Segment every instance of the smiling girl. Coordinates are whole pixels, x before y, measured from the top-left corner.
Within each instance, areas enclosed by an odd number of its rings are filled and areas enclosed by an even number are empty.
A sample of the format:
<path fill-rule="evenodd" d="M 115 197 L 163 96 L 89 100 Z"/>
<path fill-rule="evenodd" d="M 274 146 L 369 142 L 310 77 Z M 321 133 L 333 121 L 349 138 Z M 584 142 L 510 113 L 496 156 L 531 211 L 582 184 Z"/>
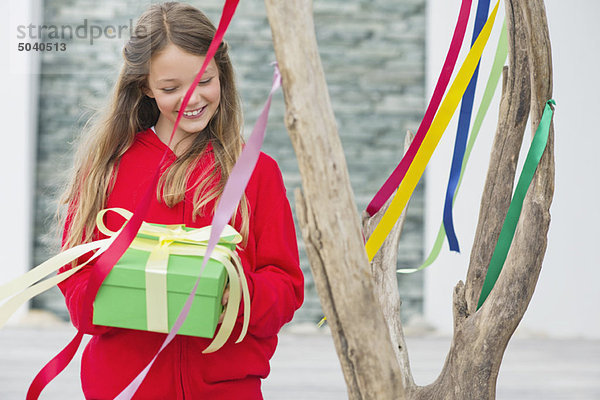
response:
<path fill-rule="evenodd" d="M 85 142 L 80 147 L 71 184 L 64 197 L 68 207 L 63 238 L 64 248 L 105 237 L 95 229 L 95 216 L 102 208 L 117 207 L 134 210 L 152 179 L 152 174 L 166 150 L 168 158 L 145 220 L 152 223 L 179 224 L 197 228 L 209 225 L 218 199 L 243 146 L 241 111 L 227 46 L 223 41 L 194 92 L 175 133 L 171 148 L 167 144 L 185 94 L 201 66 L 216 29 L 204 14 L 190 6 L 178 2 L 152 5 L 139 19 L 135 33 L 123 49 L 124 63 L 116 84 L 113 97 L 104 115 L 91 125 Z M 290 320 L 303 301 L 303 277 L 299 265 L 294 226 L 280 171 L 274 160 L 262 153 L 231 223 L 243 236 L 242 246 L 237 248 L 250 288 L 250 325 L 245 339 L 236 345 L 233 341 L 241 331 L 241 321 L 236 325 L 229 341 L 215 353 L 201 354 L 211 339 L 178 335 L 158 357 L 135 397 L 141 399 L 262 399 L 261 382 L 269 373 L 269 360 L 274 353 L 280 328 Z M 59 285 L 64 295 L 74 326 L 81 331 L 93 335 L 83 354 L 81 376 L 85 397 L 89 399 L 113 399 L 147 365 L 165 339 L 165 334 L 93 325 L 92 320 L 82 320 L 83 298 L 92 266 L 87 266 Z M 124 222 L 119 215 L 109 213 L 104 221 L 109 229 L 117 230 Z"/>
<path fill-rule="evenodd" d="M 160 112 L 155 128 L 159 137 L 163 142 L 167 142 L 180 109 L 182 96 L 193 81 L 204 60 L 204 57 L 190 54 L 170 42 L 157 56 L 152 58 L 147 84 L 144 93 L 155 101 Z M 205 129 L 219 108 L 221 97 L 221 89 L 218 69 L 215 61 L 211 60 L 196 90 L 190 100 L 183 114 L 182 119 L 175 134 L 173 141 L 178 144 L 177 150 L 180 155 L 192 144 L 197 134 Z"/>

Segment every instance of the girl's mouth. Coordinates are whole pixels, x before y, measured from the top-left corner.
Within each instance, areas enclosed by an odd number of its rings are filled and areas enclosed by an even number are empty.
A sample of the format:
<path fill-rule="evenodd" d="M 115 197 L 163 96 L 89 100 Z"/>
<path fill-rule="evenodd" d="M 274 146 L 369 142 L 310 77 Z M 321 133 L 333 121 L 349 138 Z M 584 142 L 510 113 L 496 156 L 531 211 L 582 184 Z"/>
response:
<path fill-rule="evenodd" d="M 183 113 L 183 117 L 187 119 L 195 119 L 200 118 L 203 114 L 207 106 L 206 105 L 202 107 L 194 110 L 188 111 L 184 111 Z"/>

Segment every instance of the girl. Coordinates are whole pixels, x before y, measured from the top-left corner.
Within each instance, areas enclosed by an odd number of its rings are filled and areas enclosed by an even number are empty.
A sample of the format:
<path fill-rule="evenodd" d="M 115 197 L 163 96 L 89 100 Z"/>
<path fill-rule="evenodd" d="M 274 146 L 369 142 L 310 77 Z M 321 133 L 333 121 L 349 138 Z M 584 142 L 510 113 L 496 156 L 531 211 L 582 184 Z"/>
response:
<path fill-rule="evenodd" d="M 242 149 L 241 112 L 226 42 L 222 43 L 189 101 L 170 148 L 166 147 L 184 96 L 202 64 L 215 30 L 205 15 L 191 6 L 179 3 L 154 4 L 140 17 L 133 35 L 123 50 L 125 62 L 117 81 L 113 98 L 105 117 L 92 127 L 87 144 L 80 148 L 73 179 L 63 199 L 69 204 L 63 237 L 64 248 L 104 237 L 95 228 L 95 216 L 102 208 L 117 207 L 133 210 L 146 189 L 164 152 L 168 150 L 168 159 L 144 221 L 165 224 L 184 224 L 190 227 L 202 227 L 210 224 L 215 207 L 230 172 Z M 179 335 L 160 355 L 136 394 L 135 399 L 262 399 L 260 384 L 269 372 L 269 360 L 274 353 L 279 329 L 290 320 L 303 301 L 303 278 L 299 264 L 294 226 L 280 171 L 274 160 L 262 153 L 231 223 L 243 236 L 242 246 L 238 250 L 250 287 L 250 324 L 247 337 L 239 344 L 233 343 L 240 331 L 241 319 L 227 343 L 215 353 L 201 354 L 211 340 Z M 144 368 L 158 350 L 166 335 L 158 333 L 98 326 L 81 319 L 83 298 L 92 267 L 86 267 L 60 285 L 75 328 L 93 335 L 83 354 L 81 376 L 85 397 L 91 399 L 113 399 Z M 124 221 L 113 212 L 105 218 L 106 226 L 116 231 Z"/>

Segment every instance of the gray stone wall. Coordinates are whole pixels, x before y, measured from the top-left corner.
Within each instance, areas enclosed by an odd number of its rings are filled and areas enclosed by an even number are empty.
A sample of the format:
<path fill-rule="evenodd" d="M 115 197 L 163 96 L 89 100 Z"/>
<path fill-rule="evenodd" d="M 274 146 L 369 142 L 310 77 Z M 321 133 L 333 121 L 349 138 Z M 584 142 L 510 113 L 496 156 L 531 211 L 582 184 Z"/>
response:
<path fill-rule="evenodd" d="M 360 213 L 401 158 L 404 135 L 407 129 L 416 130 L 424 110 L 425 32 L 425 0 L 374 1 L 342 0 L 317 0 L 314 5 L 315 25 L 320 51 L 358 208 Z M 107 97 L 120 65 L 120 51 L 126 35 L 121 39 L 100 38 L 91 43 L 89 37 L 61 41 L 67 43 L 67 52 L 44 53 L 40 83 L 40 101 L 35 240 L 35 263 L 41 262 L 56 251 L 59 242 L 52 215 L 56 208 L 56 194 L 71 163 L 71 144 L 90 114 Z M 268 93 L 272 74 L 270 62 L 274 60 L 271 37 L 263 2 L 258 0 L 243 0 L 240 4 L 227 35 L 242 97 L 248 135 Z M 109 0 L 99 3 L 80 0 L 56 0 L 45 2 L 45 25 L 81 25 L 87 19 L 89 25 L 129 25 L 149 3 Z M 264 151 L 275 158 L 282 169 L 290 201 L 294 207 L 293 191 L 302 184 L 295 155 L 283 123 L 284 107 L 282 94 L 278 93 L 273 103 Z M 399 253 L 399 266 L 416 266 L 423 259 L 423 189 L 420 183 L 412 199 Z M 422 312 L 423 288 L 422 275 L 399 276 L 404 319 Z M 306 276 L 306 300 L 295 321 L 318 321 L 322 314 L 298 229 L 298 241 L 302 254 L 302 266 Z M 34 300 L 34 306 L 45 307 L 65 316 L 63 300 L 56 290 Z M 223 2 L 215 0 L 189 2 L 203 10 L 217 23 Z"/>

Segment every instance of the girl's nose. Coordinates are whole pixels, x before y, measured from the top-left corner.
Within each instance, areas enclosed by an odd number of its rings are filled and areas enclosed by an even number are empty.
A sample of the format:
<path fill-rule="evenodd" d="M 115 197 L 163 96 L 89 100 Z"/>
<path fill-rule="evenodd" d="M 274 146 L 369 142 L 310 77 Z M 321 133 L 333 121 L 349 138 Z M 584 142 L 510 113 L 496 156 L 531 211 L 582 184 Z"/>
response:
<path fill-rule="evenodd" d="M 201 95 L 201 91 L 199 87 L 196 87 L 190 99 L 190 103 L 194 103 L 196 104 L 200 102 L 202 97 Z"/>
<path fill-rule="evenodd" d="M 186 109 L 190 109 L 190 106 L 196 105 L 200 103 L 202 98 L 199 88 L 196 88 L 192 94 L 190 98 L 186 107 Z M 184 96 L 180 98 L 179 103 L 179 104 L 183 104 L 183 102 L 185 98 L 185 93 Z"/>

